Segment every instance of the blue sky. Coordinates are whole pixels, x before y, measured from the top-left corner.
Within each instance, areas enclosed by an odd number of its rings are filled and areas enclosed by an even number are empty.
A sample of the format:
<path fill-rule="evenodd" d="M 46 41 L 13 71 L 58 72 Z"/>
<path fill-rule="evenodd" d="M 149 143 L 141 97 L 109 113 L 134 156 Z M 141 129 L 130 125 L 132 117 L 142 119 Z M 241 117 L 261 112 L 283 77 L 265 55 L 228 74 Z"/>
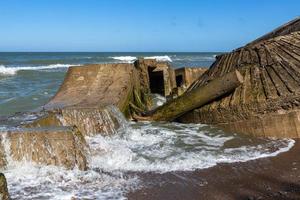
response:
<path fill-rule="evenodd" d="M 0 20 L 0 51 L 128 51 L 229 51 L 246 43 L 282 24 L 300 15 L 300 0 L 294 0 L 163 0 L 43 0 L 0 0 L 1 15 Z"/>

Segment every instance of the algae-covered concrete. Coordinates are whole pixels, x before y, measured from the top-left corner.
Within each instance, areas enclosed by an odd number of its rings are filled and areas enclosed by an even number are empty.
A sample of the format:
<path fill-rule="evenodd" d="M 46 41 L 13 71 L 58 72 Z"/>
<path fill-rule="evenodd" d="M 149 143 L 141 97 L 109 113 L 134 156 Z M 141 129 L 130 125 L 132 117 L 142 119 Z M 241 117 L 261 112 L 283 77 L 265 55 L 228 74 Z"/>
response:
<path fill-rule="evenodd" d="M 221 77 L 215 79 L 203 86 L 186 93 L 175 99 L 169 101 L 165 104 L 150 112 L 143 116 L 144 120 L 155 121 L 174 121 L 175 119 L 189 111 L 202 106 L 214 100 L 223 96 L 224 95 L 233 91 L 243 83 L 243 78 L 238 71 L 233 71 Z M 136 119 L 143 119 L 137 116 L 136 115 Z"/>
<path fill-rule="evenodd" d="M 11 199 L 9 198 L 9 194 L 8 192 L 6 179 L 3 173 L 0 173 L 0 200 L 7 200 Z"/>

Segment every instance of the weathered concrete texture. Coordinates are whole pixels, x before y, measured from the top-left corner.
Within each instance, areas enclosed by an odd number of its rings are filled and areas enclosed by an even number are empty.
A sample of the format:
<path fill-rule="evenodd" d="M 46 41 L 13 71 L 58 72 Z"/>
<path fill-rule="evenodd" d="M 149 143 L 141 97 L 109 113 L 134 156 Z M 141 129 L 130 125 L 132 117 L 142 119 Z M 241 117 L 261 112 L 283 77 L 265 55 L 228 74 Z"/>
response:
<path fill-rule="evenodd" d="M 0 173 L 0 200 L 7 200 L 11 199 L 9 198 L 9 194 L 8 192 L 6 179 L 3 173 Z"/>
<path fill-rule="evenodd" d="M 168 62 L 159 62 L 154 59 L 140 59 L 135 62 L 135 65 L 138 70 L 139 75 L 139 79 L 141 83 L 141 87 L 145 89 L 144 93 L 146 94 L 153 93 L 157 93 L 166 96 L 170 95 L 172 91 L 176 86 L 175 76 L 175 72 Z"/>
<path fill-rule="evenodd" d="M 161 94 L 165 96 L 169 95 L 174 87 L 176 87 L 174 70 L 170 66 L 168 62 L 159 62 L 153 59 L 139 59 L 133 64 L 105 64 L 89 65 L 77 67 L 71 67 L 68 71 L 64 81 L 62 85 L 54 97 L 44 106 L 44 110 L 55 113 L 53 118 L 53 114 L 48 115 L 39 119 L 37 123 L 32 123 L 39 126 L 60 125 L 62 118 L 68 126 L 77 126 L 84 135 L 89 135 L 93 131 L 104 134 L 111 134 L 117 129 L 118 125 L 113 116 L 107 113 L 107 106 L 116 106 L 126 117 L 130 118 L 131 114 L 135 112 L 144 112 L 152 105 L 148 95 L 152 92 Z M 57 113 L 59 113 L 63 116 L 57 120 L 58 116 Z M 110 122 L 107 120 L 113 120 Z"/>
<path fill-rule="evenodd" d="M 105 135 L 110 135 L 116 133 L 118 129 L 122 126 L 121 122 L 119 118 L 117 108 L 113 106 L 109 106 L 102 108 L 88 108 L 72 107 L 68 107 L 61 109 L 50 111 L 43 116 L 31 123 L 25 124 L 24 127 L 31 128 L 39 127 L 64 126 L 73 126 L 77 127 L 80 132 L 83 136 L 90 136 L 98 134 Z"/>
<path fill-rule="evenodd" d="M 4 149 L 4 147 L 1 143 L 2 142 L 0 138 L 0 168 L 0 169 L 4 168 L 7 164 L 6 157 Z"/>
<path fill-rule="evenodd" d="M 133 105 L 139 109 L 145 109 L 141 97 L 141 90 L 137 70 L 133 64 L 96 64 L 77 67 L 70 67 L 63 83 L 54 97 L 43 107 L 45 115 L 42 116 L 33 122 L 25 125 L 25 127 L 38 127 L 61 126 L 76 126 L 83 135 L 100 134 L 106 135 L 114 133 L 121 126 L 111 108 L 114 106 L 128 117 L 131 115 L 131 105 Z"/>
<path fill-rule="evenodd" d="M 48 111 L 49 112 L 44 112 L 39 116 L 35 120 L 27 122 L 24 122 L 21 127 L 26 128 L 33 128 L 50 127 L 57 127 L 64 126 L 64 125 L 61 119 L 62 119 L 61 114 L 60 115 L 61 111 L 59 108 L 58 110 Z"/>
<path fill-rule="evenodd" d="M 123 113 L 127 109 L 129 100 L 132 96 L 133 90 L 138 83 L 136 79 L 135 67 L 131 64 L 94 64 L 96 65 L 91 65 L 76 67 L 70 67 L 66 75 L 64 82 L 54 97 L 43 107 L 47 110 L 51 110 L 57 108 L 63 108 L 71 106 L 94 108 L 103 107 L 110 105 L 116 105 Z"/>
<path fill-rule="evenodd" d="M 245 133 L 253 136 L 257 136 L 272 137 L 276 132 L 276 137 L 283 138 L 300 138 L 300 111 L 298 110 L 296 111 L 292 111 L 288 113 L 280 114 L 276 114 L 264 115 L 259 118 L 250 119 L 246 120 L 229 123 L 219 124 L 217 125 L 227 131 L 239 133 Z"/>
<path fill-rule="evenodd" d="M 82 170 L 87 169 L 87 163 L 86 158 L 88 147 L 83 137 L 79 131 L 75 128 L 59 127 L 53 127 L 49 128 L 42 128 L 26 129 L 11 131 L 5 133 L 1 133 L 1 138 L 2 150 L 8 163 L 10 158 L 13 161 L 27 161 L 34 162 L 38 164 L 42 164 L 51 165 L 62 166 L 70 169 L 77 167 Z"/>
<path fill-rule="evenodd" d="M 181 68 L 175 69 L 175 76 L 176 84 L 176 88 L 173 88 L 172 93 L 172 97 L 173 99 L 176 98 L 184 93 L 192 83 L 196 80 L 206 71 L 207 71 L 207 68 L 192 68 L 185 67 Z"/>
<path fill-rule="evenodd" d="M 112 107 L 109 107 L 105 108 L 92 109 L 86 108 L 67 108 L 62 110 L 62 120 L 63 118 L 65 124 L 68 125 L 75 125 L 84 136 L 88 135 L 89 136 L 97 134 L 106 135 L 108 135 L 115 134 L 117 131 L 122 125 L 113 109 L 115 109 Z"/>
<path fill-rule="evenodd" d="M 234 70 L 239 70 L 244 78 L 244 83 L 232 93 L 220 99 L 195 110 L 181 117 L 178 121 L 185 122 L 197 122 L 211 124 L 221 124 L 228 123 L 227 127 L 236 122 L 251 120 L 253 126 L 262 127 L 254 132 L 264 135 L 282 137 L 282 129 L 276 128 L 272 129 L 259 125 L 259 121 L 264 117 L 277 115 L 283 111 L 288 112 L 299 109 L 300 105 L 300 32 L 295 30 L 299 29 L 300 18 L 280 28 L 279 34 L 268 34 L 264 37 L 232 52 L 218 56 L 216 61 L 207 72 L 206 72 L 196 81 L 191 86 L 188 91 L 192 90 L 206 84 L 210 81 Z M 235 130 L 240 130 L 237 132 L 251 133 L 253 129 L 240 126 L 236 126 Z M 295 133 L 291 130 L 285 133 L 288 137 L 294 137 Z M 277 127 L 274 121 L 270 126 Z M 297 119 L 287 118 L 290 120 L 297 121 Z M 273 33 L 277 33 L 276 29 Z M 286 119 L 284 116 L 282 120 Z M 255 119 L 257 122 L 255 126 Z"/>
<path fill-rule="evenodd" d="M 178 87 L 182 87 L 183 86 L 187 88 L 188 87 L 196 80 L 205 72 L 209 69 L 207 68 L 200 68 L 202 67 L 194 68 L 188 67 L 185 67 L 181 68 L 175 69 L 176 82 L 176 86 Z"/>

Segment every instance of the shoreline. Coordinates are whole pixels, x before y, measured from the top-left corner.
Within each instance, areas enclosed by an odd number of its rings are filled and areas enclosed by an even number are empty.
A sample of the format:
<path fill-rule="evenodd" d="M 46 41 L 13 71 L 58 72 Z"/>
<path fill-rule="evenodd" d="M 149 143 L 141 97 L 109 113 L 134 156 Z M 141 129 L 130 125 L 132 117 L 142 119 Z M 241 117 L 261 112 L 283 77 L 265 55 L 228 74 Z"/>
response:
<path fill-rule="evenodd" d="M 163 174 L 147 173 L 139 174 L 143 188 L 127 193 L 128 199 L 141 199 L 145 200 L 162 199 L 183 199 L 236 200 L 251 200 L 268 199 L 272 200 L 279 199 L 289 200 L 300 199 L 300 140 L 298 139 L 290 150 L 273 157 L 262 158 L 245 162 L 219 164 L 210 168 L 198 170 L 191 172 L 171 172 Z"/>

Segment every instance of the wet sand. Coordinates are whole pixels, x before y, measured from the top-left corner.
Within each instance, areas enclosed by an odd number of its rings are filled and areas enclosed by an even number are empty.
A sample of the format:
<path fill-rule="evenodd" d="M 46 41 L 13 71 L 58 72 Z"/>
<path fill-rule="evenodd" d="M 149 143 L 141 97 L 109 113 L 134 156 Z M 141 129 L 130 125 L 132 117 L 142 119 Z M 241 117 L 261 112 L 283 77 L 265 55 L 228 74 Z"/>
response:
<path fill-rule="evenodd" d="M 180 199 L 229 200 L 293 200 L 300 199 L 300 140 L 297 140 L 294 146 L 289 152 L 282 153 L 275 157 L 264 158 L 242 163 L 220 164 L 211 168 L 189 172 L 172 172 L 163 174 L 149 173 L 138 174 L 141 178 L 143 188 L 132 192 L 127 195 L 129 199 L 149 200 L 158 199 L 171 200 Z"/>

